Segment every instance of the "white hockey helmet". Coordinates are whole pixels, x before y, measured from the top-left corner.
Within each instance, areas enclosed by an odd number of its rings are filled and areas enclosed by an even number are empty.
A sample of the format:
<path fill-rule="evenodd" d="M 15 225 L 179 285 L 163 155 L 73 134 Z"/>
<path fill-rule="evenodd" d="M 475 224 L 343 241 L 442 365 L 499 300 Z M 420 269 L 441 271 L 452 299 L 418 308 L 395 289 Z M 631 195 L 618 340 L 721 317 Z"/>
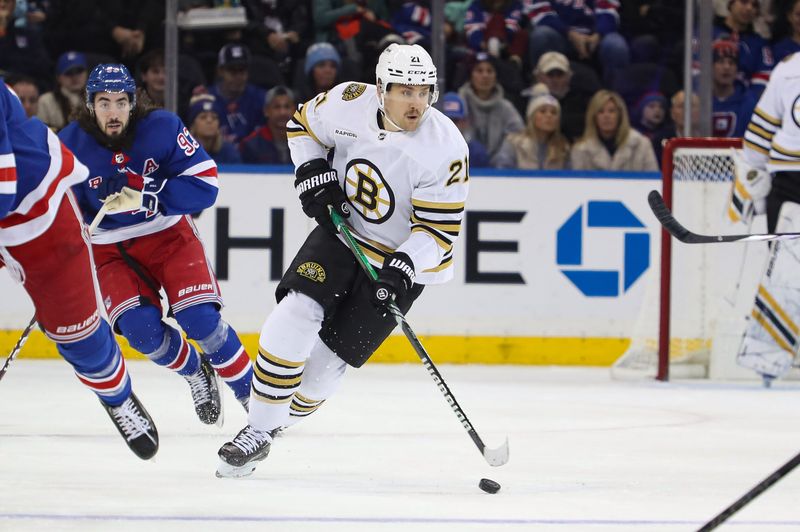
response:
<path fill-rule="evenodd" d="M 428 52 L 419 45 L 409 45 L 393 43 L 382 52 L 376 66 L 376 82 L 378 90 L 378 100 L 380 109 L 383 110 L 385 93 L 390 83 L 395 83 L 411 85 L 431 85 L 431 93 L 429 106 L 433 105 L 438 99 L 437 70 Z"/>

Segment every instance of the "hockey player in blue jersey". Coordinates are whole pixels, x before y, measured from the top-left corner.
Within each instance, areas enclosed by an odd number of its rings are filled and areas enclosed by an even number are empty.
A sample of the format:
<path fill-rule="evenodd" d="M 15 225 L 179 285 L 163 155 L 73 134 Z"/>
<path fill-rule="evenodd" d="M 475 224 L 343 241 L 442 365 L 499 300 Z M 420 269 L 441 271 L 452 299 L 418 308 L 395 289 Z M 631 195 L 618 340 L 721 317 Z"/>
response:
<path fill-rule="evenodd" d="M 33 301 L 39 326 L 56 345 L 60 354 L 72 365 L 79 380 L 97 395 L 120 433 L 133 452 L 142 459 L 152 458 L 158 450 L 158 434 L 152 419 L 132 392 L 131 381 L 118 345 L 110 328 L 98 309 L 90 247 L 75 199 L 69 187 L 87 180 L 89 172 L 43 123 L 35 118 L 28 119 L 18 98 L 0 77 L 0 268 L 4 268 L 22 285 Z"/>
<path fill-rule="evenodd" d="M 216 165 L 175 114 L 136 106 L 136 84 L 123 65 L 103 64 L 95 68 L 87 81 L 86 104 L 75 121 L 60 132 L 60 138 L 90 169 L 89 179 L 73 188 L 86 222 L 93 220 L 102 208 L 107 213 L 92 236 L 92 246 L 102 298 L 113 329 L 124 335 L 131 345 L 156 363 L 177 372 L 188 381 L 199 419 L 210 425 L 221 419 L 220 394 L 213 370 L 227 383 L 243 406 L 248 407 L 252 369 L 250 360 L 234 330 L 219 316 L 223 298 L 190 215 L 214 204 L 218 190 Z M 175 329 L 163 321 L 160 291 L 163 287 L 169 311 L 189 338 L 202 348 L 202 355 Z"/>

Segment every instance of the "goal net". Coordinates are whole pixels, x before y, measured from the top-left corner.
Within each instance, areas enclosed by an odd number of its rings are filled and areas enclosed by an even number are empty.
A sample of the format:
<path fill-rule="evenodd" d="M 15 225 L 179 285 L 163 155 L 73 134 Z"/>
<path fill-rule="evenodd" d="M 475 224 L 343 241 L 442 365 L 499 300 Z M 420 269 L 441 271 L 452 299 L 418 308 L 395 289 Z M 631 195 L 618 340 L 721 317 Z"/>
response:
<path fill-rule="evenodd" d="M 692 245 L 682 244 L 663 231 L 659 247 L 654 252 L 653 262 L 660 261 L 660 271 L 651 275 L 628 351 L 611 367 L 614 378 L 633 378 L 652 377 L 665 381 L 671 376 L 675 378 L 703 378 L 715 373 L 722 379 L 738 372 L 735 360 L 747 313 L 750 309 L 767 248 L 765 243 Z M 662 195 L 679 221 L 693 232 L 709 234 L 731 234 L 762 230 L 757 224 L 764 224 L 763 217 L 756 217 L 753 227 L 731 220 L 728 214 L 729 200 L 733 179 L 731 148 L 741 148 L 741 139 L 701 138 L 677 138 L 666 144 L 662 164 Z"/>

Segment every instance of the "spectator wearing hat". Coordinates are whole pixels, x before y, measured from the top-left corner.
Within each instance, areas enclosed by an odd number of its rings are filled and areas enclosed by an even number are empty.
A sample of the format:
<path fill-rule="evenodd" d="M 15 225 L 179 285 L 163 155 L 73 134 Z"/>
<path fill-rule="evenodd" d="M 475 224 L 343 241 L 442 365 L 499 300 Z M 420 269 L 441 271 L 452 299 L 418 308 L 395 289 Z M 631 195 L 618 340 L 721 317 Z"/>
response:
<path fill-rule="evenodd" d="M 534 96 L 529 102 L 526 113 L 526 128 L 522 131 L 508 134 L 502 146 L 492 161 L 492 166 L 499 168 L 515 168 L 539 170 L 561 170 L 569 168 L 569 143 L 560 130 L 560 105 L 557 99 L 548 93 L 544 93 Z"/>
<path fill-rule="evenodd" d="M 264 124 L 263 105 L 266 91 L 248 82 L 249 76 L 250 52 L 247 47 L 241 44 L 227 44 L 220 49 L 218 56 L 218 63 L 217 70 L 218 78 L 217 83 L 208 89 L 208 93 L 215 97 L 215 108 L 220 119 L 222 131 L 226 141 L 236 145 L 254 130 Z"/>
<path fill-rule="evenodd" d="M 71 114 L 78 108 L 84 104 L 83 92 L 86 84 L 88 74 L 86 57 L 82 52 L 69 51 L 62 54 L 58 59 L 56 67 L 56 76 L 57 88 L 42 95 L 39 101 L 37 116 L 41 120 L 53 130 L 57 132 L 69 123 Z"/>
<path fill-rule="evenodd" d="M 0 3 L 0 71 L 12 72 L 29 76 L 33 78 L 41 85 L 50 84 L 52 64 L 39 32 L 26 27 L 19 27 L 15 24 L 16 16 L 20 14 L 15 0 L 6 0 Z"/>
<path fill-rule="evenodd" d="M 559 52 L 551 51 L 541 55 L 533 72 L 535 83 L 541 83 L 545 85 L 552 96 L 558 100 L 560 105 L 561 130 L 571 144 L 582 135 L 585 121 L 585 110 L 593 92 L 589 92 L 587 87 L 575 87 L 572 82 L 574 74 L 569 61 L 565 55 Z M 533 89 L 528 89 L 529 96 Z"/>
<path fill-rule="evenodd" d="M 530 64 L 537 64 L 541 54 L 548 51 L 557 51 L 581 61 L 590 62 L 596 59 L 600 64 L 605 80 L 611 80 L 615 70 L 627 66 L 630 61 L 630 51 L 628 43 L 619 32 L 618 23 L 619 19 L 618 2 L 610 2 L 606 0 L 545 0 L 537 1 L 527 0 L 525 10 L 532 28 L 529 41 Z"/>
<path fill-rule="evenodd" d="M 669 122 L 667 118 L 667 99 L 663 94 L 657 91 L 648 91 L 641 96 L 634 107 L 632 115 L 632 126 L 649 140 L 653 146 L 654 152 L 657 156 L 657 162 L 660 155 L 660 151 L 657 143 L 664 135 L 669 128 Z"/>
<path fill-rule="evenodd" d="M 38 108 L 38 101 L 40 97 L 39 90 L 33 78 L 23 75 L 10 75 L 5 78 L 5 82 L 11 87 L 18 96 L 28 118 L 36 116 Z"/>
<path fill-rule="evenodd" d="M 571 149 L 571 167 L 577 170 L 658 171 L 658 166 L 651 143 L 640 133 L 631 127 L 625 103 L 620 94 L 607 90 L 601 90 L 596 92 L 590 101 L 586 113 L 586 124 L 583 136 Z"/>
<path fill-rule="evenodd" d="M 234 164 L 242 162 L 239 152 L 234 145 L 224 139 L 220 126 L 219 116 L 215 104 L 215 97 L 209 94 L 201 94 L 191 99 L 187 119 L 190 132 L 217 164 Z"/>
<path fill-rule="evenodd" d="M 719 39 L 712 42 L 713 56 L 712 87 L 712 135 L 718 137 L 742 137 L 758 100 L 752 91 L 746 89 L 742 83 L 737 81 L 738 65 L 737 61 L 739 50 L 736 42 L 725 39 Z"/>
<path fill-rule="evenodd" d="M 292 90 L 284 86 L 277 86 L 267 91 L 264 107 L 264 113 L 266 120 L 266 125 L 257 129 L 244 139 L 240 145 L 240 150 L 243 162 L 255 164 L 276 164 L 287 165 L 292 163 L 288 144 L 286 126 L 296 110 L 295 98 Z"/>
<path fill-rule="evenodd" d="M 503 88 L 497 81 L 497 76 L 494 60 L 489 54 L 482 52 L 476 55 L 471 67 L 469 81 L 460 87 L 458 91 L 459 96 L 466 102 L 468 111 L 475 133 L 475 138 L 485 146 L 491 160 L 500 148 L 507 134 L 524 129 L 524 124 L 520 115 L 513 105 L 505 98 Z"/>
<path fill-rule="evenodd" d="M 755 31 L 753 25 L 760 13 L 760 0 L 728 0 L 728 16 L 715 18 L 713 33 L 714 41 L 727 39 L 736 43 L 738 50 L 738 69 L 737 78 L 758 97 L 763 91 L 769 79 L 770 73 L 775 64 L 771 48 L 767 40 Z"/>
<path fill-rule="evenodd" d="M 442 109 L 443 114 L 452 120 L 463 136 L 468 146 L 469 159 L 470 167 L 490 167 L 490 162 L 485 146 L 475 138 L 474 130 L 470 121 L 466 104 L 462 98 L 455 92 L 447 92 L 442 99 Z"/>
<path fill-rule="evenodd" d="M 308 48 L 303 67 L 304 78 L 295 86 L 299 86 L 298 97 L 299 101 L 304 102 L 330 89 L 341 81 L 341 57 L 335 47 L 328 43 L 315 43 Z"/>

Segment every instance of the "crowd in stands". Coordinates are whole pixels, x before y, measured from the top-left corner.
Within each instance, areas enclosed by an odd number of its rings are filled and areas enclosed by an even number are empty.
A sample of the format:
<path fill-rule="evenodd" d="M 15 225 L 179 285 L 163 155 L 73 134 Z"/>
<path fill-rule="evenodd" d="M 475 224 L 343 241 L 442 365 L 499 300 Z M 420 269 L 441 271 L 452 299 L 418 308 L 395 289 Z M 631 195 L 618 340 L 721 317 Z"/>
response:
<path fill-rule="evenodd" d="M 472 167 L 543 169 L 657 170 L 664 141 L 684 133 L 683 52 L 684 1 L 668 0 L 453 0 L 445 2 L 445 92 L 438 107 L 457 124 L 469 145 Z M 234 6 L 245 9 L 245 22 L 215 29 L 182 29 L 179 34 L 178 111 L 194 136 L 219 163 L 290 164 L 285 127 L 296 106 L 343 81 L 374 83 L 374 66 L 381 51 L 391 43 L 419 44 L 431 49 L 431 0 L 178 0 L 181 11 Z M 88 71 L 101 62 L 122 62 L 137 74 L 139 105 L 162 107 L 165 99 L 164 0 L 0 0 L 0 73 L 21 98 L 28 116 L 37 116 L 57 132 L 81 105 Z M 713 0 L 715 15 L 713 33 L 713 136 L 740 137 L 775 64 L 800 49 L 800 0 Z M 696 133 L 698 120 L 693 99 L 691 123 Z"/>

